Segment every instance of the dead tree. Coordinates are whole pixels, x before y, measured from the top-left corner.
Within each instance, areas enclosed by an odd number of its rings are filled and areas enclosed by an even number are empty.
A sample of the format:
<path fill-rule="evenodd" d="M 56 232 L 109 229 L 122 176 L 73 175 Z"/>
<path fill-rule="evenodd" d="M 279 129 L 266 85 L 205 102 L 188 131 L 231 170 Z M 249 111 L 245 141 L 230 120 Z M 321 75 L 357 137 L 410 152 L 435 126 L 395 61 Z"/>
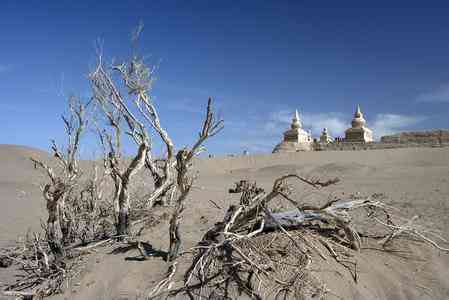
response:
<path fill-rule="evenodd" d="M 132 176 L 144 166 L 149 170 L 153 180 L 154 189 L 147 198 L 147 207 L 151 208 L 156 202 L 160 201 L 164 204 L 171 203 L 178 190 L 173 216 L 170 227 L 170 253 L 172 258 L 177 256 L 180 241 L 178 228 L 186 197 L 190 190 L 192 179 L 188 177 L 188 171 L 192 158 L 202 151 L 202 145 L 207 139 L 220 131 L 223 127 L 223 120 L 216 120 L 212 109 L 212 99 L 208 100 L 207 114 L 198 139 L 190 150 L 186 149 L 180 150 L 175 156 L 175 146 L 169 134 L 161 124 L 158 112 L 150 95 L 154 77 L 155 68 L 148 68 L 141 57 L 133 55 L 129 62 L 111 66 L 108 72 L 102 61 L 102 57 L 100 53 L 98 66 L 90 75 L 93 92 L 93 98 L 102 108 L 110 126 L 115 130 L 112 135 L 105 134 L 104 136 L 109 148 L 108 160 L 112 178 L 115 184 L 117 235 L 130 235 L 129 212 L 130 207 L 129 190 Z M 124 162 L 120 147 L 121 143 L 120 139 L 124 132 L 133 139 L 138 148 L 137 153 L 129 164 L 123 168 Z M 152 154 L 151 133 L 152 129 L 164 144 L 166 149 L 163 159 L 156 160 Z M 117 83 L 113 78 L 112 73 L 117 74 L 128 94 L 127 98 L 121 93 Z M 126 133 L 121 129 L 126 125 Z"/>
<path fill-rule="evenodd" d="M 145 127 L 133 114 L 126 99 L 122 95 L 113 79 L 111 73 L 106 71 L 100 57 L 98 66 L 90 75 L 93 93 L 93 98 L 102 108 L 110 125 L 114 131 L 112 135 L 107 133 L 107 131 L 102 132 L 102 143 L 107 145 L 109 149 L 107 156 L 107 162 L 110 169 L 110 173 L 115 185 L 114 202 L 116 232 L 119 237 L 128 236 L 130 233 L 130 222 L 129 218 L 130 208 L 130 202 L 129 189 L 132 177 L 145 165 L 147 154 L 150 150 L 149 136 Z M 137 80 L 129 79 L 134 77 L 138 71 L 132 65 L 128 69 L 124 66 L 112 68 L 121 74 L 130 95 L 140 97 L 147 94 L 150 87 L 146 81 L 141 83 Z M 129 164 L 126 164 L 121 148 L 122 128 L 122 120 L 124 120 L 128 128 L 127 134 L 131 136 L 138 145 L 137 153 L 134 156 Z"/>
<path fill-rule="evenodd" d="M 133 55 L 130 62 L 112 66 L 109 72 L 104 65 L 100 54 L 98 66 L 90 76 L 93 92 L 93 98 L 103 109 L 109 124 L 114 130 L 113 134 L 103 134 L 109 148 L 108 163 L 115 186 L 115 203 L 117 235 L 129 235 L 130 231 L 129 215 L 130 203 L 129 189 L 132 182 L 132 176 L 145 166 L 150 172 L 153 178 L 154 188 L 147 199 L 148 207 L 152 207 L 155 202 L 166 194 L 175 184 L 175 178 L 174 169 L 176 162 L 174 154 L 174 145 L 168 133 L 162 126 L 158 113 L 150 96 L 154 70 L 147 67 L 141 58 Z M 163 166 L 159 168 L 152 154 L 150 134 L 150 129 L 153 129 L 166 146 L 166 157 L 162 160 Z M 123 166 L 125 162 L 120 146 L 123 133 L 131 137 L 138 149 L 130 164 Z M 128 93 L 129 97 L 125 97 L 120 91 L 118 83 L 113 80 L 112 73 L 117 73 Z M 126 126 L 126 132 L 123 132 L 122 126 Z"/>
<path fill-rule="evenodd" d="M 216 120 L 213 110 L 211 97 L 209 98 L 207 107 L 206 116 L 198 139 L 191 149 L 183 149 L 179 151 L 176 156 L 176 165 L 177 177 L 176 181 L 179 192 L 179 196 L 176 200 L 174 211 L 170 220 L 169 237 L 170 235 L 170 243 L 168 255 L 168 260 L 173 261 L 178 255 L 181 242 L 181 237 L 179 229 L 182 218 L 182 213 L 184 210 L 185 202 L 192 186 L 194 179 L 194 177 L 187 175 L 191 164 L 191 159 L 201 152 L 203 143 L 209 138 L 212 137 L 218 133 L 223 129 L 223 120 L 220 119 Z"/>
<path fill-rule="evenodd" d="M 53 155 L 56 159 L 58 163 L 57 172 L 49 165 L 37 159 L 31 158 L 35 165 L 43 170 L 49 179 L 49 183 L 45 184 L 42 189 L 44 198 L 47 202 L 47 209 L 48 215 L 46 232 L 49 245 L 52 252 L 57 260 L 61 259 L 65 256 L 64 246 L 73 241 L 72 230 L 72 218 L 66 202 L 71 201 L 70 197 L 73 190 L 81 173 L 78 167 L 77 157 L 79 149 L 80 139 L 87 125 L 87 121 L 85 116 L 86 108 L 84 104 L 75 97 L 69 98 L 69 117 L 62 116 L 68 140 L 66 150 L 62 152 L 53 140 L 52 145 Z"/>
<path fill-rule="evenodd" d="M 184 275 L 184 286 L 176 290 L 170 290 L 173 282 L 173 278 L 177 268 L 176 259 L 170 266 L 167 278 L 158 283 L 149 296 L 149 299 L 155 299 L 163 295 L 175 297 L 179 294 L 187 294 L 192 300 L 196 294 L 200 298 L 214 298 L 214 293 L 207 295 L 203 294 L 215 289 L 219 292 L 216 296 L 227 295 L 223 298 L 232 298 L 226 290 L 231 287 L 233 279 L 237 282 L 238 288 L 252 298 L 261 299 L 256 291 L 249 286 L 252 275 L 248 275 L 248 279 L 241 278 L 239 274 L 243 262 L 233 257 L 239 251 L 239 255 L 249 266 L 254 266 L 253 262 L 233 243 L 242 239 L 247 239 L 258 235 L 263 232 L 265 221 L 263 217 L 265 207 L 281 193 L 288 193 L 287 178 L 295 177 L 305 183 L 318 188 L 327 186 L 336 183 L 337 179 L 327 181 L 311 180 L 295 175 L 286 175 L 276 180 L 271 191 L 267 193 L 251 184 L 237 184 L 233 191 L 238 190 L 243 194 L 249 195 L 251 190 L 256 191 L 251 199 L 247 199 L 239 206 L 231 205 L 227 211 L 222 222 L 216 223 L 204 236 L 195 249 L 197 253 L 194 258 L 190 268 Z M 268 274 L 263 268 L 256 265 L 256 271 Z M 200 289 L 200 294 L 195 293 Z M 221 266 L 216 269 L 217 264 Z M 220 261 L 215 264 L 215 260 Z"/>
<path fill-rule="evenodd" d="M 252 299 L 286 299 L 323 298 L 329 291 L 310 269 L 316 258 L 324 260 L 331 259 L 345 267 L 351 274 L 356 283 L 358 279 L 355 252 L 360 250 L 361 239 L 355 225 L 357 218 L 353 218 L 352 211 L 359 210 L 358 218 L 363 211 L 364 221 L 369 222 L 369 231 L 377 224 L 384 228 L 383 235 L 364 235 L 371 246 L 380 245 L 379 251 L 388 251 L 384 245 L 398 238 L 420 240 L 441 251 L 449 253 L 449 249 L 442 246 L 449 244 L 439 233 L 416 225 L 417 216 L 400 225 L 394 224 L 398 220 L 408 220 L 394 214 L 398 212 L 374 196 L 345 199 L 332 199 L 320 206 L 304 204 L 290 197 L 291 189 L 287 183 L 287 179 L 296 179 L 317 188 L 325 187 L 337 183 L 337 179 L 323 181 L 305 178 L 291 173 L 275 180 L 271 192 L 254 193 L 252 198 L 239 205 L 230 205 L 223 219 L 206 232 L 197 246 L 192 248 L 193 254 L 192 262 L 183 277 L 184 281 L 182 285 L 175 284 L 176 260 L 170 267 L 166 277 L 158 283 L 149 295 L 148 299 L 162 299 L 184 297 L 191 299 L 230 299 L 238 298 L 242 295 Z M 284 199 L 294 206 L 295 210 L 276 213 L 270 211 L 270 202 L 276 198 Z M 253 186 L 248 184 L 237 184 L 236 190 L 244 194 L 250 191 Z"/>
<path fill-rule="evenodd" d="M 75 226 L 76 234 L 81 243 L 86 243 L 90 241 L 93 241 L 99 238 L 102 239 L 110 236 L 111 234 L 109 219 L 113 211 L 109 202 L 103 198 L 106 183 L 109 176 L 109 170 L 107 166 L 105 166 L 106 161 L 104 159 L 102 168 L 94 163 L 92 174 L 87 180 L 79 193 L 78 200 L 73 206 L 74 219 L 76 224 Z"/>

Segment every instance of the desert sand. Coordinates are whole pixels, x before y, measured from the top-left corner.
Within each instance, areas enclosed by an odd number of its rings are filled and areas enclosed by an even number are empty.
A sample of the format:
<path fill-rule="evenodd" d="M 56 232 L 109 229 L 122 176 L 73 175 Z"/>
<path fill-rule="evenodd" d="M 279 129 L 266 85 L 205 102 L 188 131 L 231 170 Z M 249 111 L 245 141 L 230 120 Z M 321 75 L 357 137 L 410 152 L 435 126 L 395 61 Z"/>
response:
<path fill-rule="evenodd" d="M 295 172 L 304 176 L 318 176 L 324 179 L 338 177 L 342 180 L 337 185 L 313 194 L 302 186 L 295 183 L 295 198 L 310 203 L 325 201 L 330 194 L 343 196 L 352 194 L 369 195 L 380 192 L 386 196 L 385 202 L 401 210 L 409 216 L 419 215 L 421 224 L 440 230 L 443 236 L 448 238 L 449 218 L 449 148 L 409 148 L 384 150 L 307 152 L 231 157 L 201 158 L 195 161 L 195 167 L 199 172 L 199 177 L 189 198 L 182 229 L 184 240 L 183 251 L 195 245 L 207 229 L 222 218 L 227 207 L 238 200 L 237 196 L 228 194 L 228 189 L 237 181 L 243 179 L 255 180 L 260 185 L 269 190 L 274 179 L 287 173 Z M 361 248 L 361 252 L 356 255 L 359 279 L 356 284 L 346 269 L 331 261 L 315 260 L 315 273 L 329 288 L 328 299 L 449 299 L 449 254 L 441 252 L 423 243 L 411 242 L 406 249 L 412 254 L 404 256 Z M 160 257 L 142 261 L 132 258 L 138 256 L 136 249 L 119 254 L 103 249 L 88 257 L 86 267 L 78 277 L 73 279 L 64 295 L 56 295 L 54 299 L 138 299 L 146 295 L 151 287 L 161 279 L 166 271 L 167 265 Z M 32 148 L 9 145 L 0 145 L 0 242 L 2 246 L 7 245 L 29 230 L 40 230 L 40 218 L 45 221 L 46 215 L 44 204 L 39 187 L 43 178 L 28 159 L 29 155 L 44 158 L 49 154 Z M 168 245 L 168 220 L 164 220 L 144 235 L 143 239 L 148 240 L 155 248 L 166 249 Z M 12 280 L 11 269 L 0 269 L 0 283 Z"/>

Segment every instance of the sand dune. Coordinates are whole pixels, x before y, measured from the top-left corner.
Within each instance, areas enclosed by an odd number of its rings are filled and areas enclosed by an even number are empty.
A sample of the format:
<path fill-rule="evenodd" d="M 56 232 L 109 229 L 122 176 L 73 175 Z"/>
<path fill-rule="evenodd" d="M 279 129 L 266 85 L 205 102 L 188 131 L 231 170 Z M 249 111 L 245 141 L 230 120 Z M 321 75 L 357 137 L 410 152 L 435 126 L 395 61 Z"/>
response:
<path fill-rule="evenodd" d="M 421 221 L 428 226 L 441 230 L 444 236 L 448 237 L 449 219 L 449 148 L 398 149 L 361 151 L 314 152 L 233 157 L 204 158 L 195 160 L 195 167 L 200 173 L 196 189 L 191 193 L 185 215 L 182 233 L 185 240 L 184 248 L 192 247 L 205 231 L 223 216 L 225 209 L 238 198 L 226 192 L 239 179 L 255 180 L 266 189 L 270 188 L 274 179 L 288 172 L 297 172 L 303 175 L 327 178 L 339 177 L 343 182 L 307 200 L 315 202 L 325 201 L 329 193 L 338 194 L 359 193 L 363 194 L 384 193 L 388 203 L 404 211 L 411 216 L 418 214 L 422 216 Z M 321 269 L 317 273 L 331 291 L 329 299 L 430 299 L 449 299 L 449 255 L 437 251 L 425 245 L 412 243 L 408 248 L 415 256 L 406 258 L 364 249 L 357 257 L 360 277 L 356 285 L 345 269 L 330 261 L 317 262 Z M 37 155 L 45 159 L 45 152 L 23 147 L 0 145 L 0 202 L 2 206 L 0 213 L 0 241 L 9 241 L 30 228 L 39 229 L 39 217 L 45 218 L 44 203 L 38 187 L 40 175 L 27 160 L 28 155 Z M 92 256 L 83 276 L 77 279 L 77 284 L 64 295 L 54 297 L 60 299 L 133 299 L 143 295 L 147 288 L 159 280 L 166 270 L 166 264 L 160 259 L 141 261 L 125 260 L 138 253 L 128 252 L 116 254 L 100 253 Z M 167 223 L 163 222 L 144 236 L 157 248 L 166 248 L 168 243 Z M 306 194 L 303 186 L 295 183 L 296 197 Z M 219 209 L 208 200 L 212 200 L 223 209 Z"/>
<path fill-rule="evenodd" d="M 43 179 L 41 173 L 34 169 L 33 165 L 29 158 L 34 157 L 46 160 L 50 159 L 47 153 L 36 149 L 23 146 L 9 145 L 0 145 L 0 199 L 2 206 L 0 213 L 0 245 L 16 239 L 18 235 L 23 235 L 28 229 L 37 230 L 40 226 L 40 222 L 39 218 L 45 217 L 44 210 L 45 204 L 40 191 L 39 186 Z"/>

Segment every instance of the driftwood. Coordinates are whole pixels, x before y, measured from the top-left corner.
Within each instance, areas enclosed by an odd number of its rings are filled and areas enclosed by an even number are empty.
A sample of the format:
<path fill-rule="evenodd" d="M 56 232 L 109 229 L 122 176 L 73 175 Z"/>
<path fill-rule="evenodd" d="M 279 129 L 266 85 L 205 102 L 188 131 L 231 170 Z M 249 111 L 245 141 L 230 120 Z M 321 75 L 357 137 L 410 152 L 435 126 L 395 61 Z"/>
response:
<path fill-rule="evenodd" d="M 416 217 L 402 226 L 393 223 L 391 209 L 376 197 L 346 199 L 333 199 L 321 206 L 305 205 L 291 198 L 286 180 L 295 179 L 317 188 L 321 188 L 337 183 L 338 178 L 326 181 L 312 180 L 291 173 L 276 180 L 271 191 L 255 194 L 253 198 L 238 205 L 231 205 L 226 212 L 224 218 L 207 231 L 197 246 L 193 248 L 194 256 L 191 265 L 184 274 L 184 280 L 180 288 L 174 281 L 177 266 L 172 264 L 167 275 L 149 294 L 149 299 L 175 297 L 183 295 L 193 299 L 236 298 L 243 294 L 250 298 L 258 299 L 273 298 L 293 299 L 324 296 L 329 291 L 309 272 L 309 267 L 312 262 L 311 255 L 315 254 L 322 259 L 332 259 L 347 268 L 354 280 L 358 281 L 357 264 L 352 258 L 351 251 L 360 251 L 361 239 L 351 216 L 351 210 L 366 210 L 366 221 L 383 226 L 388 229 L 378 242 L 384 246 L 399 238 L 415 237 L 442 251 L 449 251 L 440 244 L 448 242 L 435 233 L 419 229 L 413 223 Z M 268 205 L 275 198 L 284 199 L 297 208 L 294 210 L 272 213 Z M 428 236 L 438 237 L 438 243 Z M 253 185 L 240 185 L 253 189 Z M 386 221 L 379 219 L 382 214 Z M 238 191 L 245 193 L 244 187 Z"/>
<path fill-rule="evenodd" d="M 229 289 L 236 284 L 238 290 L 242 291 L 252 298 L 259 299 L 258 293 L 251 287 L 251 281 L 255 272 L 250 270 L 243 270 L 242 267 L 248 266 L 267 276 L 272 280 L 284 286 L 289 286 L 288 282 L 279 279 L 270 275 L 268 271 L 245 254 L 238 242 L 256 237 L 264 231 L 265 218 L 263 216 L 265 206 L 282 192 L 288 191 L 285 181 L 289 178 L 295 177 L 302 181 L 315 187 L 324 187 L 336 183 L 337 179 L 324 182 L 317 180 L 310 180 L 297 175 L 286 175 L 275 181 L 271 192 L 267 193 L 261 191 L 248 201 L 243 201 L 246 205 L 230 206 L 225 215 L 223 221 L 218 223 L 206 233 L 196 248 L 197 253 L 194 258 L 191 266 L 184 276 L 184 287 L 174 290 L 170 290 L 173 284 L 170 279 L 176 271 L 176 264 L 170 266 L 171 270 L 166 278 L 157 285 L 150 294 L 149 298 L 173 296 L 180 294 L 188 294 L 192 298 L 194 294 L 198 297 L 211 297 L 228 295 Z M 241 278 L 240 272 L 247 278 Z M 250 188 L 253 185 L 242 185 Z M 298 267 L 307 261 L 303 260 Z M 303 254 L 303 249 L 297 249 Z"/>
<path fill-rule="evenodd" d="M 70 267 L 61 261 L 57 261 L 50 256 L 52 251 L 45 239 L 43 240 L 35 233 L 33 238 L 28 237 L 20 247 L 9 249 L 2 249 L 0 252 L 0 257 L 7 257 L 23 271 L 24 275 L 14 283 L 7 286 L 2 292 L 6 295 L 20 297 L 27 299 L 40 299 L 60 291 L 67 274 Z"/>

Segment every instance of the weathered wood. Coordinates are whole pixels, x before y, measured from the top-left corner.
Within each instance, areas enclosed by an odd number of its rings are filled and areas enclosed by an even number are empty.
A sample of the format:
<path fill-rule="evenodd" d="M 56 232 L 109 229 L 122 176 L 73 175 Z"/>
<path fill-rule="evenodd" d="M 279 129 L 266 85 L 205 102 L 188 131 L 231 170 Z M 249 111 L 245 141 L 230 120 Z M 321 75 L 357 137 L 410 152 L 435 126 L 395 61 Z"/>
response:
<path fill-rule="evenodd" d="M 177 152 L 176 157 L 176 189 L 180 192 L 175 202 L 175 208 L 171 217 L 169 231 L 170 243 L 168 260 L 172 261 L 176 259 L 178 255 L 182 240 L 181 239 L 180 226 L 182 219 L 186 200 L 195 178 L 188 175 L 188 172 L 191 165 L 191 161 L 197 154 L 201 152 L 203 143 L 209 138 L 220 132 L 223 128 L 223 119 L 216 120 L 214 112 L 212 108 L 212 98 L 208 99 L 206 114 L 202 129 L 197 140 L 191 149 L 183 149 Z"/>
<path fill-rule="evenodd" d="M 6 268 L 10 267 L 13 263 L 13 260 L 9 257 L 5 256 L 1 256 L 0 254 L 0 268 Z"/>
<path fill-rule="evenodd" d="M 87 122 L 85 115 L 86 106 L 73 96 L 69 100 L 69 116 L 62 116 L 65 125 L 66 133 L 68 138 L 67 149 L 64 153 L 60 151 L 54 139 L 51 146 L 53 154 L 63 169 L 56 173 L 49 165 L 33 158 L 29 158 L 34 162 L 35 167 L 39 167 L 44 170 L 50 182 L 45 185 L 43 189 L 43 195 L 46 202 L 48 215 L 46 232 L 49 245 L 52 252 L 57 262 L 61 261 L 65 255 L 64 246 L 72 242 L 72 217 L 66 207 L 66 201 L 69 198 L 80 172 L 78 168 L 77 158 L 79 147 L 81 137 L 85 129 Z"/>
<path fill-rule="evenodd" d="M 265 216 L 265 223 L 264 230 L 268 231 L 272 230 L 276 230 L 278 228 L 278 224 L 284 228 L 288 230 L 297 228 L 303 225 L 305 222 L 315 220 L 324 220 L 325 218 L 318 213 L 312 212 L 302 212 L 298 210 L 292 210 L 294 211 L 289 211 L 278 213 L 272 213 L 271 216 Z"/>
<path fill-rule="evenodd" d="M 107 135 L 109 153 L 107 159 L 115 185 L 115 197 L 116 229 L 119 236 L 127 235 L 131 233 L 129 218 L 130 208 L 129 190 L 131 183 L 131 177 L 144 166 L 150 170 L 155 188 L 147 200 L 148 206 L 152 207 L 158 199 L 163 198 L 173 185 L 174 179 L 172 175 L 174 156 L 174 145 L 168 133 L 161 125 L 157 110 L 152 101 L 149 93 L 151 89 L 152 79 L 152 72 L 138 56 L 133 56 L 130 62 L 112 66 L 112 70 L 117 72 L 132 99 L 133 107 L 128 104 L 130 99 L 124 98 L 111 74 L 105 68 L 99 54 L 99 62 L 96 69 L 90 75 L 94 98 L 101 106 L 114 132 L 115 138 Z M 138 151 L 131 163 L 122 170 L 124 162 L 120 148 L 123 120 L 128 127 L 126 132 L 139 147 Z M 167 150 L 167 155 L 162 168 L 158 168 L 155 160 L 152 156 L 149 127 L 154 129 L 166 146 Z M 137 118 L 136 112 L 140 115 Z"/>
<path fill-rule="evenodd" d="M 46 184 L 43 190 L 43 195 L 47 202 L 47 211 L 48 215 L 47 222 L 47 226 L 46 230 L 48 243 L 52 253 L 57 261 L 63 260 L 65 253 L 63 242 L 64 238 L 63 233 L 60 222 L 60 208 L 61 208 L 59 200 L 63 196 L 64 190 L 64 185 L 61 183 L 55 185 L 51 184 Z"/>
<path fill-rule="evenodd" d="M 16 297 L 16 299 L 31 300 L 35 299 L 38 300 L 42 299 L 44 298 L 37 295 L 33 292 L 17 291 L 3 291 L 3 294 L 6 296 L 12 297 Z"/>
<path fill-rule="evenodd" d="M 130 234 L 131 230 L 131 224 L 129 218 L 130 207 L 129 186 L 131 182 L 132 176 L 136 174 L 145 164 L 145 158 L 148 150 L 148 146 L 145 142 L 140 145 L 137 154 L 123 173 L 117 173 L 118 177 L 120 177 L 121 181 L 121 187 L 118 199 L 118 213 L 116 223 L 117 236 L 126 236 Z M 117 172 L 117 167 L 114 171 Z"/>

